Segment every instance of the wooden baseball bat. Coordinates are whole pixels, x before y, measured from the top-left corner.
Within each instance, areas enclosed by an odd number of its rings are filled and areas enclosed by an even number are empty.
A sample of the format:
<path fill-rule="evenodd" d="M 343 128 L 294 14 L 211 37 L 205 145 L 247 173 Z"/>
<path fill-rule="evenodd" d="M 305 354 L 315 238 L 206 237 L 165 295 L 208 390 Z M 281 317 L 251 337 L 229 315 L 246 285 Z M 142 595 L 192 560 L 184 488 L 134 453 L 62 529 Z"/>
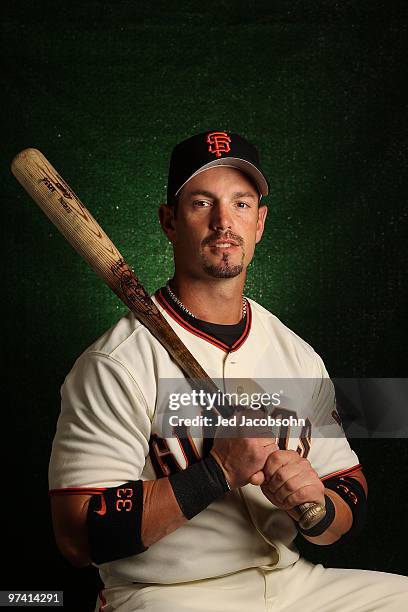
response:
<path fill-rule="evenodd" d="M 11 169 L 14 175 L 28 193 L 73 247 L 168 351 L 187 378 L 200 381 L 200 387 L 211 393 L 218 393 L 218 388 L 183 343 L 160 312 L 134 273 L 115 246 L 81 201 L 40 151 L 29 147 L 16 155 L 11 164 Z M 300 527 L 309 529 L 323 518 L 326 509 L 319 504 L 307 503 L 298 506 Z"/>

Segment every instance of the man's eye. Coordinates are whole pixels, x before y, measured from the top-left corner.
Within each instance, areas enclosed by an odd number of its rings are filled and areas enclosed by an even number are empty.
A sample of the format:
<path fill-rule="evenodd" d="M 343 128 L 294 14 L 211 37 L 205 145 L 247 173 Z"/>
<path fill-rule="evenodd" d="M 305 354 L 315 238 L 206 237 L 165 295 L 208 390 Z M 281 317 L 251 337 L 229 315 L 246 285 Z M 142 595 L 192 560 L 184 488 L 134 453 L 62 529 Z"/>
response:
<path fill-rule="evenodd" d="M 249 206 L 249 204 L 245 202 L 240 202 L 242 201 L 238 202 L 237 202 L 236 206 L 239 208 L 248 208 Z"/>
<path fill-rule="evenodd" d="M 202 208 L 210 206 L 210 202 L 203 200 L 197 200 L 199 201 L 194 201 L 193 204 L 196 207 L 200 207 Z"/>

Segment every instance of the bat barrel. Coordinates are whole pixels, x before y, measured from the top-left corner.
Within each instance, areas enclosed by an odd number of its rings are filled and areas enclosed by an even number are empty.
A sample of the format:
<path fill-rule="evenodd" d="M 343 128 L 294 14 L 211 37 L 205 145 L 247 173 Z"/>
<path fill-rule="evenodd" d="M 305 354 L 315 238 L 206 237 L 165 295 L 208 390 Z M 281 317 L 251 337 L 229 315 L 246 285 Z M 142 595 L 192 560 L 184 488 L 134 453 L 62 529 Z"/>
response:
<path fill-rule="evenodd" d="M 120 281 L 111 268 L 117 262 L 123 259 L 119 252 L 80 200 L 44 156 L 41 152 L 33 148 L 29 148 L 22 151 L 14 158 L 11 167 L 13 174 L 51 221 L 94 270 L 117 294 L 120 290 Z"/>

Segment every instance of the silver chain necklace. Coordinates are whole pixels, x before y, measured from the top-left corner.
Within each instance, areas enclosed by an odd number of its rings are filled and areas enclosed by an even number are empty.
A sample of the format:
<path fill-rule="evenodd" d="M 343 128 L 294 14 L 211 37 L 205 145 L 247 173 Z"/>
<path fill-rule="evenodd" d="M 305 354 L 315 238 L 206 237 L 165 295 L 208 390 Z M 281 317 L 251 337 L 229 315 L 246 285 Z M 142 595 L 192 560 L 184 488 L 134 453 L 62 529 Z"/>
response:
<path fill-rule="evenodd" d="M 171 289 L 168 281 L 166 284 L 166 287 L 169 293 L 169 294 L 173 300 L 178 306 L 181 309 L 192 318 L 196 319 L 195 315 L 188 309 L 187 309 L 181 301 L 174 293 Z M 247 312 L 247 300 L 245 296 L 243 296 L 242 301 L 242 316 L 243 320 L 246 316 Z"/>

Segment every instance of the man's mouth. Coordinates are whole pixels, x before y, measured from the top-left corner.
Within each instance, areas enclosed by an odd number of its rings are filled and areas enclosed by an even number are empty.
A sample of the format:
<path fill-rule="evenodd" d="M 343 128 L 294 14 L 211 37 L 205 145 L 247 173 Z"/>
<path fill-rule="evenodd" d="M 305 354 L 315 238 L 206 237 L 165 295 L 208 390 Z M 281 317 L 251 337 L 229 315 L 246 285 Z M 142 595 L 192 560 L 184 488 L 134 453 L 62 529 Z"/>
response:
<path fill-rule="evenodd" d="M 216 234 L 212 236 L 205 239 L 202 244 L 203 246 L 207 246 L 211 248 L 222 249 L 231 249 L 235 247 L 243 246 L 243 240 L 240 236 L 236 235 L 232 235 L 231 233 L 223 234 Z"/>
<path fill-rule="evenodd" d="M 239 246 L 237 242 L 231 241 L 216 241 L 208 244 L 209 247 L 221 248 L 226 249 L 234 247 Z"/>

